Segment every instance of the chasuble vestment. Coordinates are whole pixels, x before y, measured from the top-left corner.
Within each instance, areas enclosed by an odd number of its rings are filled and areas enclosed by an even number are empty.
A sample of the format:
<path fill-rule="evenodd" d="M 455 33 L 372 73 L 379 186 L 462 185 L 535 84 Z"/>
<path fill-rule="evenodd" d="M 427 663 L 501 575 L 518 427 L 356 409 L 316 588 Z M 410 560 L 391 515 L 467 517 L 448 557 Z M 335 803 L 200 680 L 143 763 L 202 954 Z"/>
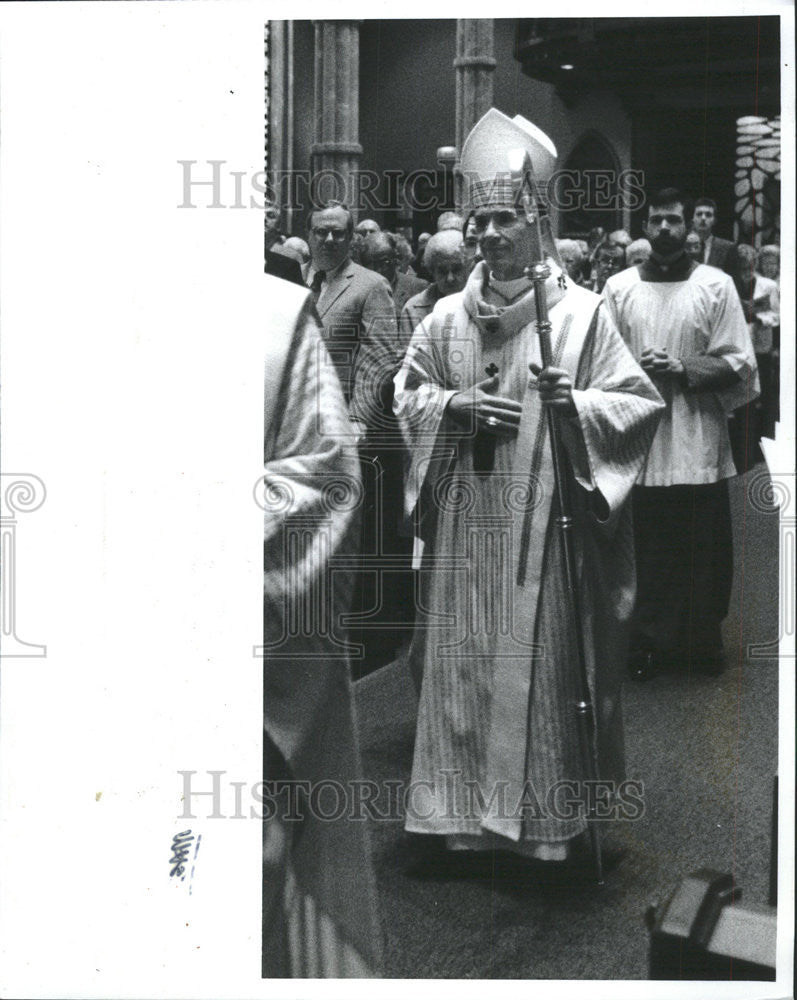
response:
<path fill-rule="evenodd" d="M 441 299 L 415 331 L 396 383 L 395 408 L 411 456 L 405 499 L 423 544 L 416 630 L 410 653 L 411 667 L 422 680 L 406 829 L 448 835 L 450 846 L 490 847 L 497 843 L 543 858 L 565 857 L 567 842 L 585 829 L 584 809 L 559 809 L 560 783 L 583 778 L 573 713 L 575 656 L 574 624 L 569 622 L 560 537 L 554 521 L 554 479 L 545 413 L 528 363 L 541 365 L 533 290 L 505 309 L 495 308 L 485 263 L 474 268 L 464 292 Z M 633 359 L 593 293 L 577 287 L 561 289 L 558 266 L 547 287 L 555 365 L 571 373 L 577 419 L 561 421 L 562 437 L 577 484 L 573 488 L 576 548 L 589 673 L 597 719 L 600 778 L 619 780 L 623 777 L 623 745 L 619 690 L 624 664 L 623 639 L 634 601 L 634 568 L 630 517 L 626 502 L 654 434 L 663 402 Z M 489 393 L 517 400 L 524 407 L 517 436 L 486 439 L 451 420 L 446 407 L 453 394 L 483 380 L 490 364 L 497 366 L 500 385 Z"/>

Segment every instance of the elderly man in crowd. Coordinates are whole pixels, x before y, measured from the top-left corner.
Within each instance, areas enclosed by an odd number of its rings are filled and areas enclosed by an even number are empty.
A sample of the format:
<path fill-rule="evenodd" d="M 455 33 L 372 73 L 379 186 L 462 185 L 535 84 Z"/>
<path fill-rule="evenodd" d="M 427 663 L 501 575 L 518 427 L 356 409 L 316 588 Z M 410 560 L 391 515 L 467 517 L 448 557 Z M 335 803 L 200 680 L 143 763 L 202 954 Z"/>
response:
<path fill-rule="evenodd" d="M 608 243 L 598 248 L 596 255 L 595 266 L 596 275 L 593 291 L 600 293 L 609 278 L 625 268 L 625 252 L 622 246 Z"/>
<path fill-rule="evenodd" d="M 636 266 L 643 264 L 649 259 L 652 249 L 649 240 L 642 238 L 632 242 L 626 249 L 626 267 Z"/>
<path fill-rule="evenodd" d="M 361 248 L 361 260 L 363 265 L 384 277 L 390 286 L 398 318 L 407 300 L 427 287 L 427 282 L 411 275 L 401 273 L 398 268 L 399 255 L 396 236 L 388 232 L 380 232 L 366 238 Z"/>
<path fill-rule="evenodd" d="M 755 405 L 755 424 L 752 435 L 747 432 L 756 441 L 762 436 L 772 436 L 778 408 L 774 393 L 775 377 L 773 356 L 775 348 L 774 334 L 780 323 L 780 302 L 778 285 L 773 279 L 763 276 L 756 267 L 759 256 L 752 245 L 740 244 L 735 247 L 736 260 L 733 276 L 748 326 L 757 361 L 761 386 L 761 393 Z"/>
<path fill-rule="evenodd" d="M 392 411 L 393 378 L 400 364 L 396 313 L 390 285 L 383 275 L 352 262 L 349 255 L 354 229 L 350 211 L 336 202 L 310 216 L 309 237 L 312 261 L 305 275 L 316 297 L 316 304 L 328 350 L 341 378 L 351 417 L 359 438 L 364 491 L 361 545 L 363 568 L 355 585 L 354 610 L 361 617 L 351 637 L 364 648 L 364 659 L 352 663 L 358 674 L 393 657 L 398 640 L 395 630 L 382 628 L 383 621 L 394 621 L 400 596 L 395 586 L 383 587 L 386 561 L 408 546 L 398 535 L 401 518 L 402 461 L 399 434 Z M 387 233 L 377 233 L 367 239 L 389 247 L 394 262 L 396 250 Z"/>
<path fill-rule="evenodd" d="M 651 259 L 640 268 L 631 268 L 609 279 L 602 294 L 605 307 L 634 355 L 654 381 L 667 406 L 633 497 L 638 590 L 630 664 L 632 675 L 643 680 L 659 667 L 671 664 L 715 674 L 725 668 L 720 626 L 727 613 L 731 589 L 733 549 L 727 480 L 736 474 L 727 427 L 727 415 L 759 394 L 756 363 L 745 319 L 731 278 L 714 267 L 694 263 L 684 252 L 687 226 L 684 196 L 670 187 L 649 197 L 646 231 L 652 246 Z"/>
<path fill-rule="evenodd" d="M 586 828 L 585 812 L 575 808 L 566 817 L 522 808 L 520 798 L 531 785 L 540 803 L 560 780 L 585 778 L 572 711 L 576 631 L 584 627 L 598 716 L 598 754 L 603 778 L 617 778 L 622 771 L 622 731 L 617 664 L 634 587 L 626 500 L 643 463 L 663 403 L 590 292 L 566 282 L 557 260 L 543 191 L 555 168 L 556 149 L 538 128 L 491 110 L 476 124 L 464 144 L 461 161 L 484 260 L 473 269 L 463 292 L 442 298 L 415 331 L 396 383 L 395 406 L 412 460 L 406 499 L 423 541 L 420 605 L 429 616 L 416 630 L 410 654 L 411 671 L 421 686 L 412 776 L 413 787 L 422 791 L 405 823 L 407 831 L 440 835 L 448 849 L 505 850 L 546 861 L 565 860 Z M 580 584 L 585 621 L 571 622 L 554 499 L 554 474 L 545 418 L 552 408 L 575 476 L 575 543 L 584 560 Z M 530 268 L 544 257 L 552 270 L 545 286 L 556 364 L 542 368 Z"/>
<path fill-rule="evenodd" d="M 328 349 L 338 372 L 351 415 L 361 434 L 380 423 L 380 412 L 391 395 L 391 381 L 397 362 L 397 330 L 394 305 L 390 285 L 383 277 L 353 262 L 349 254 L 354 231 L 352 215 L 343 204 L 332 202 L 322 209 L 310 214 L 307 237 L 312 257 L 304 272 L 305 282 L 313 292 Z"/>
<path fill-rule="evenodd" d="M 412 266 L 413 260 L 413 255 L 411 246 L 405 235 L 396 232 L 395 236 L 398 259 L 397 267 L 400 273 L 409 275 L 415 277 L 416 273 Z"/>
<path fill-rule="evenodd" d="M 303 284 L 301 268 L 297 255 L 291 252 L 285 253 L 284 248 L 285 240 L 280 229 L 280 209 L 274 202 L 266 201 L 264 208 L 264 243 L 265 273 L 300 285 Z"/>
<path fill-rule="evenodd" d="M 607 243 L 611 245 L 619 246 L 626 250 L 628 246 L 632 243 L 632 239 L 626 230 L 622 229 L 618 229 L 610 233 L 607 238 Z"/>
<path fill-rule="evenodd" d="M 780 266 L 780 248 L 777 244 L 763 245 L 758 252 L 758 270 L 761 275 L 776 282 L 779 288 Z"/>
<path fill-rule="evenodd" d="M 702 263 L 704 256 L 704 248 L 703 243 L 699 235 L 695 231 L 687 233 L 684 247 L 686 255 L 697 263 Z"/>
<path fill-rule="evenodd" d="M 694 205 L 692 220 L 692 229 L 699 237 L 703 244 L 703 263 L 719 268 L 730 274 L 734 262 L 733 250 L 734 242 L 715 236 L 713 232 L 717 219 L 717 205 L 711 198 L 703 197 L 697 199 Z"/>
<path fill-rule="evenodd" d="M 363 240 L 374 234 L 381 232 L 381 227 L 372 219 L 364 219 L 357 223 L 355 227 L 355 231 Z"/>
<path fill-rule="evenodd" d="M 464 286 L 471 268 L 464 253 L 462 236 L 455 230 L 445 230 L 435 234 L 428 242 L 425 253 L 425 261 L 434 280 L 427 288 L 410 298 L 405 304 L 400 316 L 399 325 L 400 348 L 405 351 L 416 327 L 432 310 L 437 301 L 443 297 L 461 291 Z"/>
<path fill-rule="evenodd" d="M 580 245 L 576 240 L 568 239 L 556 240 L 556 245 L 560 260 L 564 266 L 571 280 L 576 284 L 582 285 L 583 260 L 583 254 Z"/>

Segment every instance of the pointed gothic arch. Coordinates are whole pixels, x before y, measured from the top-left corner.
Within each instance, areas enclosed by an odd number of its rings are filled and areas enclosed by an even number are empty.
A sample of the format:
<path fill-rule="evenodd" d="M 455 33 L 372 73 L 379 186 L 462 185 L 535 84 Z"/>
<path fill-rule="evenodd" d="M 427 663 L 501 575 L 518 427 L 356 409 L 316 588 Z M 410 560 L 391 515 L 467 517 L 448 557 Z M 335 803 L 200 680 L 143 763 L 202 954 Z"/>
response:
<path fill-rule="evenodd" d="M 622 212 L 621 163 L 610 141 L 597 129 L 589 129 L 582 134 L 571 150 L 561 170 L 557 172 L 555 196 L 559 211 L 559 232 L 561 236 L 584 238 L 593 227 L 601 226 L 608 232 L 622 227 Z"/>

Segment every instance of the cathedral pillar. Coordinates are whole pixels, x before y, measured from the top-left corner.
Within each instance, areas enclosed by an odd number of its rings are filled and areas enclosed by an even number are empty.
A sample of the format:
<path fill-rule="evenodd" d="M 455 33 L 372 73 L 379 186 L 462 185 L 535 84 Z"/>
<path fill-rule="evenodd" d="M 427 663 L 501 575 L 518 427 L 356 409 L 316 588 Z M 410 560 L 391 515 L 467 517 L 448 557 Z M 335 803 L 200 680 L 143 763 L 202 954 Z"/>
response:
<path fill-rule="evenodd" d="M 318 204 L 337 198 L 350 205 L 356 217 L 356 176 L 363 151 L 359 139 L 359 21 L 336 21 L 315 21 L 315 140 L 311 148 L 311 161 L 313 176 L 313 200 Z"/>
<path fill-rule="evenodd" d="M 473 126 L 493 105 L 493 75 L 496 64 L 494 53 L 494 23 L 492 19 L 457 19 L 455 68 L 456 76 L 456 145 L 460 155 L 464 140 Z M 457 183 L 457 206 L 461 205 L 461 189 Z"/>

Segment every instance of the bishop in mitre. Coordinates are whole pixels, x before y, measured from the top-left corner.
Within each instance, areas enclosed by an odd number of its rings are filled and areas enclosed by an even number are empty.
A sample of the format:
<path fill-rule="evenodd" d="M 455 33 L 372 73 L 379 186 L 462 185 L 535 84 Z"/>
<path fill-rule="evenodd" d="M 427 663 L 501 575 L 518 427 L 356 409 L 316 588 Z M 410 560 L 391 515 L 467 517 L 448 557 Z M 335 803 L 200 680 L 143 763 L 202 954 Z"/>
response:
<path fill-rule="evenodd" d="M 544 193 L 555 166 L 556 150 L 549 138 L 519 115 L 513 120 L 492 108 L 474 127 L 463 145 L 461 163 L 467 212 L 474 218 L 482 256 L 462 292 L 442 298 L 415 330 L 403 366 L 395 379 L 395 407 L 411 457 L 405 499 L 416 526 L 419 573 L 418 620 L 409 661 L 420 692 L 416 739 L 405 826 L 411 832 L 442 835 L 449 849 L 508 850 L 543 860 L 564 860 L 587 827 L 587 813 L 574 712 L 577 626 L 584 631 L 590 688 L 597 718 L 596 761 L 600 778 L 620 782 L 623 777 L 623 737 L 619 691 L 625 665 L 624 643 L 636 587 L 628 494 L 645 460 L 663 405 L 658 393 L 633 358 L 594 294 L 570 282 L 557 257 Z M 583 622 L 570 621 L 560 534 L 555 523 L 554 473 L 546 420 L 548 406 L 556 412 L 573 486 L 574 534 Z M 528 269 L 543 259 L 551 267 L 546 292 L 554 362 L 543 369 L 536 323 L 535 293 Z"/>

